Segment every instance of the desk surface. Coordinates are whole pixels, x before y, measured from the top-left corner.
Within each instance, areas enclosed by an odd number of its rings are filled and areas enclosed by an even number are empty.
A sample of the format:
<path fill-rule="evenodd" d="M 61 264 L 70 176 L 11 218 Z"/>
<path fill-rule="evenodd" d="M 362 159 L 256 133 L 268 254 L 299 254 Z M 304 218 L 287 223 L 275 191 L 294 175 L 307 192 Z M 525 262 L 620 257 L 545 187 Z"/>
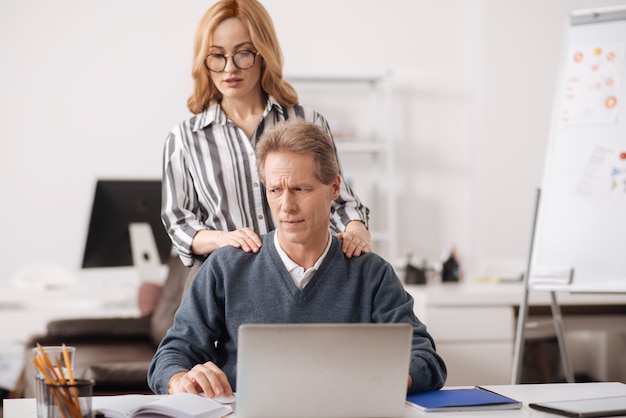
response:
<path fill-rule="evenodd" d="M 409 406 L 406 407 L 404 418 L 431 416 L 435 418 L 458 417 L 483 417 L 487 415 L 500 418 L 515 417 L 556 417 L 556 415 L 541 412 L 528 408 L 528 402 L 539 402 L 613 396 L 626 396 L 626 384 L 614 382 L 597 383 L 552 384 L 530 385 L 502 385 L 484 386 L 487 388 L 509 397 L 516 399 L 523 402 L 523 407 L 519 410 L 487 412 L 483 411 L 471 412 L 447 412 L 425 413 Z M 4 401 L 4 418 L 36 418 L 36 411 L 34 399 L 8 399 Z"/>
<path fill-rule="evenodd" d="M 424 303 L 434 306 L 518 306 L 522 300 L 524 289 L 522 282 L 502 283 L 480 283 L 462 282 L 460 283 L 444 283 L 424 285 L 404 285 L 408 292 L 416 299 L 416 303 Z M 605 305 L 626 303 L 626 293 L 574 293 L 560 290 L 557 294 L 558 301 L 562 305 L 581 305 L 596 304 Z M 550 292 L 537 290 L 529 293 L 528 305 L 550 305 Z"/>

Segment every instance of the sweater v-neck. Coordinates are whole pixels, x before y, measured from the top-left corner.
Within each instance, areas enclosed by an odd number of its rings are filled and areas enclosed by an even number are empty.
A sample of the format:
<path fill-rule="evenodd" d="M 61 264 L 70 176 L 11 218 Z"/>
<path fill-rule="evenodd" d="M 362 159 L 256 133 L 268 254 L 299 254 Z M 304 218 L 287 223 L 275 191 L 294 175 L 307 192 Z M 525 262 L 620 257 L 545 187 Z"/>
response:
<path fill-rule="evenodd" d="M 323 260 L 305 287 L 301 289 L 295 284 L 290 274 L 277 251 L 275 247 L 276 231 L 271 232 L 272 243 L 267 247 L 271 248 L 271 258 L 277 269 L 280 273 L 280 277 L 290 294 L 294 299 L 298 299 L 298 303 L 305 303 L 311 298 L 320 282 L 325 278 L 329 263 L 329 259 L 333 258 L 333 254 L 335 249 L 338 244 L 337 240 L 331 235 L 330 239 L 331 243 L 330 247 Z"/>

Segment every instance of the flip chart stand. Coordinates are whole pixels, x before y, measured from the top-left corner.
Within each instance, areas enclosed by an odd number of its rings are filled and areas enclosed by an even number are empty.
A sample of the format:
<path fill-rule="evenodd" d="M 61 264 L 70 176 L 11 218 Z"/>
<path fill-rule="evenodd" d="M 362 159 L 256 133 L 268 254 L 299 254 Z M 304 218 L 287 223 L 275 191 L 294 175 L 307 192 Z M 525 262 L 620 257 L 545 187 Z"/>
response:
<path fill-rule="evenodd" d="M 511 384 L 519 384 L 521 379 L 521 375 L 523 360 L 525 336 L 525 330 L 527 325 L 528 313 L 528 299 L 530 288 L 530 281 L 533 251 L 537 219 L 541 194 L 541 190 L 537 189 L 536 194 L 530 238 L 530 243 L 526 269 L 523 281 L 523 295 L 519 310 L 515 342 Z M 564 374 L 565 378 L 568 383 L 574 383 L 574 375 L 567 351 L 565 341 L 562 315 L 561 310 L 556 298 L 556 290 L 550 290 L 551 310 L 554 325 Z"/>

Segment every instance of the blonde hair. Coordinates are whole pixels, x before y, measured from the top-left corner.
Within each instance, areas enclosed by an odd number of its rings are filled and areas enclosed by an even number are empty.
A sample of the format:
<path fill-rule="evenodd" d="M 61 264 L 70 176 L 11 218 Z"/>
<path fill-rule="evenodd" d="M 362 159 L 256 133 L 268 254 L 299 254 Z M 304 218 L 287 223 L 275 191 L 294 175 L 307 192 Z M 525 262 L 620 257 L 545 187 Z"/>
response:
<path fill-rule="evenodd" d="M 221 99 L 221 94 L 212 81 L 208 70 L 205 65 L 205 59 L 209 51 L 210 39 L 216 27 L 225 20 L 231 18 L 239 18 L 249 32 L 253 44 L 262 58 L 261 87 L 265 93 L 272 96 L 283 106 L 292 106 L 298 104 L 298 96 L 293 86 L 282 78 L 283 58 L 272 20 L 264 7 L 257 0 L 220 0 L 208 9 L 200 21 L 196 30 L 194 42 L 194 55 L 192 67 L 192 77 L 194 81 L 193 91 L 187 102 L 189 110 L 195 114 L 200 113 L 206 109 L 212 101 L 217 101 Z"/>
<path fill-rule="evenodd" d="M 317 124 L 297 118 L 292 118 L 278 123 L 262 135 L 257 144 L 256 148 L 257 170 L 261 181 L 265 184 L 265 164 L 268 154 L 275 152 L 288 152 L 313 156 L 316 164 L 315 175 L 323 184 L 331 184 L 339 174 L 339 165 L 332 140 L 326 131 Z"/>

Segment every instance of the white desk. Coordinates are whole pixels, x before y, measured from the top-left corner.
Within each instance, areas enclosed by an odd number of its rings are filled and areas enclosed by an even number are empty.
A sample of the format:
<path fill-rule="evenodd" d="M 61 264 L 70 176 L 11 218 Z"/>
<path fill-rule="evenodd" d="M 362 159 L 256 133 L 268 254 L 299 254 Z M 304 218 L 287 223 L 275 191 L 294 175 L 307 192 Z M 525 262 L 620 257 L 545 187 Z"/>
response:
<path fill-rule="evenodd" d="M 24 359 L 24 347 L 27 340 L 34 335 L 45 333 L 47 323 L 53 320 L 77 318 L 128 317 L 138 316 L 137 293 L 139 282 L 134 271 L 127 269 L 94 269 L 99 271 L 81 273 L 72 284 L 50 288 L 18 287 L 11 282 L 0 283 L 0 322 L 2 329 L 0 336 L 0 376 L 0 387 L 11 389 L 16 381 Z"/>
<path fill-rule="evenodd" d="M 486 387 L 499 393 L 523 402 L 523 407 L 519 410 L 487 412 L 483 411 L 471 412 L 447 412 L 425 413 L 409 406 L 406 407 L 404 418 L 431 416 L 435 418 L 460 417 L 496 417 L 500 418 L 515 417 L 556 417 L 556 415 L 540 412 L 529 408 L 527 403 L 551 401 L 626 395 L 626 385 L 621 383 L 605 382 L 601 383 L 552 384 L 536 385 L 498 385 Z M 9 399 L 4 401 L 4 418 L 36 418 L 36 408 L 34 399 L 28 398 L 26 399 Z"/>
<path fill-rule="evenodd" d="M 516 312 L 523 298 L 523 283 L 462 283 L 406 285 L 407 291 L 415 298 L 415 313 L 427 326 L 437 345 L 437 349 L 448 365 L 448 385 L 455 386 L 509 384 L 511 379 L 516 326 Z M 626 333 L 625 314 L 582 315 L 568 316 L 567 307 L 584 309 L 592 307 L 615 305 L 626 306 L 626 294 L 577 294 L 559 293 L 558 298 L 564 314 L 564 325 L 567 337 L 575 338 L 574 332 L 607 330 L 613 332 Z M 607 342 L 595 337 L 590 340 L 601 346 L 594 346 L 591 355 L 584 353 L 580 357 L 581 367 L 594 368 L 595 380 L 612 381 L 626 381 L 626 350 L 617 337 Z M 549 313 L 550 297 L 548 292 L 531 292 L 529 299 L 531 314 L 529 321 L 540 318 L 532 315 L 532 310 L 544 307 Z M 567 346 L 572 360 L 576 361 L 575 341 Z M 579 371 L 574 364 L 575 373 Z M 547 313 L 545 319 L 551 319 Z M 621 344 L 616 350 L 615 344 Z"/>
<path fill-rule="evenodd" d="M 77 274 L 73 282 L 61 285 L 47 287 L 30 286 L 26 284 L 18 286 L 9 281 L 0 283 L 0 316 L 3 326 L 0 343 L 12 343 L 23 344 L 31 335 L 45 332 L 46 325 L 50 320 L 60 319 L 98 317 L 125 316 L 138 315 L 137 292 L 140 283 L 134 270 L 123 268 L 99 269 L 84 270 Z"/>

